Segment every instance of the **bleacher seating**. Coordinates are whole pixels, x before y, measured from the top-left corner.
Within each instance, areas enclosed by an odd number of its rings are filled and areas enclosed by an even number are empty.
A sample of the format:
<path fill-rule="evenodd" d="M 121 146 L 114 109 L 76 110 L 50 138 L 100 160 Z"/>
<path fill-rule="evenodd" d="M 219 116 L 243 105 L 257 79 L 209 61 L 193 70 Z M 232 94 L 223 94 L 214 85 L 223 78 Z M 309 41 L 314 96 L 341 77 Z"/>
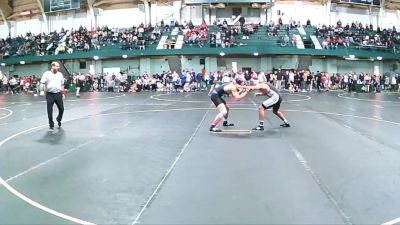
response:
<path fill-rule="evenodd" d="M 99 41 L 100 49 L 93 48 L 91 45 L 89 50 L 84 50 L 84 45 L 73 46 L 74 50 L 72 54 L 67 54 L 68 44 L 55 58 L 54 54 L 60 42 L 68 42 L 68 36 L 73 35 L 74 31 L 65 31 L 58 33 L 50 33 L 46 35 L 37 35 L 27 34 L 27 37 L 8 38 L 5 40 L 0 40 L 0 54 L 2 58 L 2 62 L 9 63 L 14 63 L 22 60 L 29 61 L 41 61 L 56 58 L 65 59 L 83 57 L 92 57 L 95 55 L 111 55 L 134 54 L 137 50 L 143 55 L 149 54 L 156 55 L 158 50 L 171 49 L 172 54 L 183 54 L 194 50 L 200 54 L 207 54 L 211 52 L 220 53 L 222 46 L 210 43 L 211 34 L 224 31 L 223 27 L 210 24 L 207 28 L 207 38 L 199 44 L 192 44 L 187 42 L 181 28 L 175 27 L 165 30 L 161 30 L 156 39 L 151 31 L 146 31 L 142 39 L 147 41 L 145 45 L 139 43 L 133 42 L 128 45 L 122 41 L 122 36 L 134 31 L 127 29 L 117 30 L 120 34 L 115 40 L 110 37 L 99 37 L 102 30 L 97 30 L 97 40 Z M 225 49 L 224 52 L 232 52 L 232 54 L 252 53 L 256 51 L 260 54 L 312 54 L 347 55 L 349 47 L 352 51 L 359 51 L 361 55 L 371 55 L 375 54 L 381 56 L 386 54 L 385 58 L 397 58 L 398 35 L 393 35 L 395 43 L 391 46 L 363 43 L 361 38 L 368 34 L 372 39 L 377 33 L 382 39 L 387 36 L 388 31 L 384 30 L 380 32 L 368 30 L 360 31 L 353 29 L 344 32 L 345 35 L 358 35 L 361 39 L 354 38 L 347 47 L 340 45 L 333 50 L 325 50 L 321 44 L 324 40 L 323 35 L 316 27 L 311 26 L 307 26 L 289 29 L 288 25 L 277 27 L 273 35 L 269 35 L 269 30 L 267 26 L 258 25 L 256 30 L 246 38 L 240 30 L 240 25 L 228 27 L 237 30 L 233 40 L 233 45 L 227 46 L 229 50 Z M 286 45 L 281 45 L 284 35 L 288 35 L 290 44 Z M 93 32 L 85 30 L 85 35 L 91 35 Z M 294 36 L 296 40 L 295 46 L 291 45 Z M 311 49 L 318 50 L 318 52 L 310 52 Z M 121 49 L 129 51 L 121 53 Z M 171 54 L 169 53 L 158 53 L 161 54 Z M 313 46 L 308 47 L 309 43 Z"/>

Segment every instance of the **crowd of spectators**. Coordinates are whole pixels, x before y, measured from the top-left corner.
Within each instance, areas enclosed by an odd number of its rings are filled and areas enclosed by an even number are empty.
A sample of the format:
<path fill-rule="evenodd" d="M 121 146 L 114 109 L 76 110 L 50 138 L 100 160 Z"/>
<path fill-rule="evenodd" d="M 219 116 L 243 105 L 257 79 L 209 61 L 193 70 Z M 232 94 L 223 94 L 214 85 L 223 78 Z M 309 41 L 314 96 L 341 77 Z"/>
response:
<path fill-rule="evenodd" d="M 34 55 L 38 56 L 58 54 L 68 53 L 70 54 L 76 51 L 82 51 L 97 50 L 106 46 L 113 46 L 115 45 L 125 50 L 140 49 L 144 49 L 146 46 L 154 44 L 159 38 L 161 34 L 161 30 L 159 26 L 154 27 L 150 25 L 138 24 L 140 25 L 127 28 L 110 28 L 106 26 L 89 29 L 81 26 L 77 29 L 66 30 L 63 28 L 58 32 L 52 32 L 48 34 L 41 33 L 37 35 L 28 32 L 25 36 L 20 35 L 14 38 L 7 37 L 6 39 L 0 39 L 0 58 L 15 57 L 19 56 Z"/>
<path fill-rule="evenodd" d="M 400 43 L 400 34 L 398 34 L 395 27 L 382 29 L 378 26 L 375 30 L 372 24 L 366 24 L 364 25 L 360 22 L 356 21 L 350 24 L 348 22 L 345 26 L 340 20 L 334 25 L 320 25 L 316 30 L 316 36 L 324 40 L 322 42 L 322 47 L 326 49 L 335 49 L 341 46 L 345 47 L 349 47 L 350 45 L 354 45 L 359 48 L 373 48 L 389 49 L 396 53 L 397 51 L 395 45 Z"/>
<path fill-rule="evenodd" d="M 357 85 L 363 92 L 399 91 L 400 81 L 400 75 L 396 74 L 387 74 L 380 76 L 364 73 L 356 73 L 352 72 L 344 74 L 337 73 L 333 74 L 318 71 L 314 73 L 307 70 L 287 70 L 275 69 L 271 72 L 239 71 L 235 72 L 231 71 L 217 71 L 209 73 L 202 71 L 197 72 L 193 70 L 184 70 L 179 73 L 175 71 L 165 71 L 159 74 L 151 74 L 145 73 L 138 76 L 128 76 L 125 72 L 117 73 L 107 73 L 94 75 L 74 73 L 66 79 L 65 86 L 68 87 L 82 85 L 83 90 L 90 91 L 127 92 L 155 91 L 176 92 L 206 91 L 213 84 L 220 82 L 226 82 L 230 81 L 235 82 L 236 79 L 242 79 L 249 85 L 253 79 L 262 82 L 269 82 L 275 86 L 278 90 L 286 90 L 290 92 L 310 92 L 314 90 L 319 91 L 326 91 L 339 89 L 351 91 L 356 91 Z M 26 93 L 37 94 L 38 86 L 40 77 L 34 75 L 20 77 L 16 75 L 8 77 L 0 73 L 0 90 L 11 94 Z"/>
<path fill-rule="evenodd" d="M 210 47 L 220 47 L 224 48 L 227 47 L 240 46 L 247 45 L 240 40 L 250 39 L 250 36 L 254 34 L 258 31 L 259 24 L 251 23 L 246 23 L 245 17 L 241 16 L 238 21 L 238 24 L 236 24 L 229 26 L 226 19 L 222 20 L 216 20 L 212 23 L 215 28 L 210 35 Z"/>
<path fill-rule="evenodd" d="M 68 30 L 62 29 L 58 32 L 52 32 L 48 34 L 41 33 L 36 35 L 29 33 L 12 38 L 0 39 L 0 57 L 34 55 L 38 56 L 55 54 L 70 53 L 77 51 L 84 51 L 97 50 L 107 46 L 117 46 L 124 50 L 144 49 L 149 45 L 155 44 L 165 32 L 169 33 L 176 28 L 184 35 L 184 43 L 190 46 L 195 45 L 201 47 L 208 43 L 210 47 L 229 47 L 247 45 L 247 43 L 240 40 L 248 39 L 259 30 L 262 24 L 246 23 L 246 18 L 241 16 L 236 24 L 229 26 L 226 19 L 217 19 L 210 26 L 203 20 L 200 25 L 196 25 L 190 20 L 181 24 L 173 19 L 169 24 L 165 24 L 163 20 L 155 26 L 142 24 L 128 28 L 110 28 L 106 26 L 89 29 L 81 26 L 77 29 Z M 277 21 L 269 21 L 266 25 L 266 36 L 278 37 L 280 47 L 296 45 L 296 37 L 292 34 L 297 33 L 296 28 L 302 27 L 315 29 L 315 35 L 321 40 L 321 44 L 324 49 L 333 49 L 352 46 L 360 48 L 371 48 L 388 49 L 397 54 L 396 44 L 400 44 L 400 36 L 394 27 L 382 29 L 378 26 L 375 30 L 372 24 L 363 24 L 359 21 L 344 25 L 340 20 L 334 25 L 325 25 L 313 26 L 309 19 L 304 26 L 292 19 L 285 25 L 280 16 Z M 266 41 L 263 34 L 257 34 L 254 38 L 263 39 L 260 44 Z"/>
<path fill-rule="evenodd" d="M 203 47 L 207 42 L 210 47 L 223 47 L 221 48 L 246 45 L 240 42 L 240 39 L 249 39 L 251 35 L 257 32 L 258 25 L 253 23 L 245 24 L 245 17 L 239 17 L 238 24 L 232 25 L 228 25 L 227 19 L 221 20 L 215 20 L 212 25 L 207 25 L 204 19 L 200 25 L 194 25 L 191 20 L 182 22 L 184 24 L 180 24 L 177 22 L 171 22 L 171 26 L 167 28 L 177 28 L 184 36 L 184 42 L 186 45 Z"/>
<path fill-rule="evenodd" d="M 39 82 L 40 81 L 38 77 L 34 75 L 30 76 L 26 76 L 20 77 L 16 75 L 7 77 L 9 76 L 3 75 L 0 71 L 0 92 L 3 92 L 13 94 L 24 93 L 37 94 L 37 86 Z"/>
<path fill-rule="evenodd" d="M 4 39 L 0 39 L 0 58 L 15 57 L 29 55 L 35 55 L 40 56 L 49 54 L 53 54 L 55 50 L 58 45 L 58 43 L 65 34 L 65 32 L 63 29 L 59 32 L 52 32 L 48 34 L 41 33 L 36 35 L 32 34 L 33 33 L 28 33 L 24 36 L 21 35 L 14 38 L 8 37 Z"/>
<path fill-rule="evenodd" d="M 87 85 L 89 90 L 97 91 L 118 92 L 130 92 L 153 91 L 185 92 L 206 90 L 207 88 L 208 78 L 201 73 L 197 73 L 193 70 L 185 70 L 180 73 L 173 71 L 165 71 L 159 74 L 157 73 L 152 75 L 145 73 L 135 77 L 128 77 L 126 73 L 123 72 L 119 73 L 111 73 L 97 74 L 94 78 L 90 76 L 86 76 L 81 80 L 84 86 Z M 78 83 L 78 79 L 82 76 L 79 74 L 74 74 L 66 83 L 75 85 Z"/>

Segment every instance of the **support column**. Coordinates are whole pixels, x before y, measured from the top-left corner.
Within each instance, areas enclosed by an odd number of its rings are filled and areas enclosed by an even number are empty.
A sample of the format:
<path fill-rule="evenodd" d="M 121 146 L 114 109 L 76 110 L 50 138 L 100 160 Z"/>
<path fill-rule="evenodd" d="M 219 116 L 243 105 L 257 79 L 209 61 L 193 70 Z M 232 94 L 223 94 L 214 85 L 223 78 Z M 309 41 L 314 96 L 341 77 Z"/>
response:
<path fill-rule="evenodd" d="M 7 33 L 10 34 L 11 30 L 10 24 L 7 20 L 5 15 L 2 10 L 0 10 L 1 16 L 2 17 L 4 26 L 7 28 Z"/>
<path fill-rule="evenodd" d="M 13 38 L 17 37 L 17 32 L 18 26 L 16 22 L 14 21 L 9 21 L 10 25 L 10 34 L 11 38 Z"/>
<path fill-rule="evenodd" d="M 180 58 L 182 71 L 185 70 L 191 69 L 190 66 L 190 61 L 187 56 L 182 55 Z"/>
<path fill-rule="evenodd" d="M 181 14 L 182 2 L 180 1 L 174 1 L 173 4 L 173 19 L 174 17 L 175 21 L 179 21 L 180 25 L 183 21 L 181 21 Z"/>
<path fill-rule="evenodd" d="M 42 2 L 41 0 L 37 0 L 37 3 L 42 15 L 44 27 L 43 31 L 46 33 L 50 32 L 49 31 L 49 27 L 48 20 L 43 8 Z"/>
<path fill-rule="evenodd" d="M 327 68 L 326 73 L 327 71 L 330 75 L 335 74 L 338 72 L 337 59 L 328 59 L 330 60 L 326 60 L 326 70 Z"/>
<path fill-rule="evenodd" d="M 270 57 L 261 57 L 260 64 L 260 71 L 266 72 L 271 71 L 272 71 L 272 58 Z"/>
<path fill-rule="evenodd" d="M 7 35 L 8 37 L 11 33 L 11 27 L 9 22 L 7 21 L 8 22 L 4 22 L 4 28 L 5 26 L 7 31 Z"/>
<path fill-rule="evenodd" d="M 146 25 L 150 23 L 151 23 L 150 14 L 151 16 L 149 2 L 146 0 L 142 0 L 144 5 L 145 11 L 145 23 Z"/>
<path fill-rule="evenodd" d="M 205 20 L 206 24 L 210 24 L 208 25 L 212 24 L 213 21 L 210 20 L 211 16 L 210 15 L 210 9 L 211 8 L 202 6 L 203 18 Z"/>
<path fill-rule="evenodd" d="M 382 6 L 379 11 L 379 15 L 377 16 L 376 27 L 374 27 L 374 29 L 378 29 L 376 28 L 379 27 L 382 29 L 382 20 L 384 19 L 382 19 L 384 16 L 384 10 Z"/>
<path fill-rule="evenodd" d="M 373 66 L 373 70 L 371 71 L 373 75 L 377 75 L 381 76 L 382 75 L 384 71 L 383 70 L 383 61 L 379 60 L 381 61 L 374 61 Z"/>
<path fill-rule="evenodd" d="M 157 8 L 157 3 L 151 3 L 150 8 L 150 21 L 153 26 L 154 26 L 159 22 L 162 20 L 158 21 L 157 14 L 158 6 Z"/>
<path fill-rule="evenodd" d="M 89 16 L 90 20 L 90 24 L 91 28 L 96 28 L 97 24 L 96 23 L 96 18 L 95 18 L 93 6 L 94 0 L 87 0 L 87 1 L 89 8 L 88 13 L 87 13 Z"/>
<path fill-rule="evenodd" d="M 215 57 L 206 57 L 205 60 L 205 72 L 209 74 L 210 72 L 214 72 L 217 71 L 217 58 Z"/>
<path fill-rule="evenodd" d="M 266 16 L 267 16 L 267 9 L 265 9 L 261 8 L 260 11 L 260 19 L 261 25 L 264 25 L 268 23 Z"/>
<path fill-rule="evenodd" d="M 332 16 L 336 16 L 334 14 L 337 12 L 331 12 L 331 0 L 329 0 L 326 2 L 326 6 L 325 10 L 326 12 L 325 21 L 321 21 L 323 25 L 324 24 L 328 26 L 331 25 Z"/>
<path fill-rule="evenodd" d="M 278 18 L 277 14 L 277 10 L 274 8 L 278 7 L 274 5 L 274 6 L 271 7 L 266 9 L 267 17 L 267 22 L 268 24 L 271 20 L 277 24 L 279 16 Z"/>
<path fill-rule="evenodd" d="M 1 66 L 0 69 L 2 76 L 9 76 L 10 72 L 10 66 L 8 65 L 4 66 Z"/>
<path fill-rule="evenodd" d="M 216 9 L 210 9 L 211 16 L 210 14 L 211 23 L 210 23 L 211 25 L 214 21 L 218 20 L 216 18 Z"/>
<path fill-rule="evenodd" d="M 313 58 L 312 61 L 312 67 L 310 68 L 311 72 L 312 72 L 316 73 L 317 71 L 322 72 L 327 71 L 326 62 L 328 61 L 325 59 Z"/>
<path fill-rule="evenodd" d="M 7 34 L 10 35 L 11 33 L 11 28 L 10 21 L 7 20 L 8 17 L 12 14 L 13 10 L 8 4 L 6 1 L 0 1 L 0 13 L 2 20 L 3 18 L 3 23 L 4 25 L 7 29 Z"/>
<path fill-rule="evenodd" d="M 143 58 L 144 57 L 140 58 L 139 63 L 139 70 L 140 74 L 142 74 L 146 73 L 150 74 L 151 73 L 150 69 L 151 71 L 150 59 L 149 57 Z"/>
<path fill-rule="evenodd" d="M 91 65 L 95 66 L 94 67 L 94 77 L 96 77 L 98 73 L 103 73 L 103 61 L 101 60 L 93 60 Z M 89 67 L 90 69 L 90 64 Z"/>
<path fill-rule="evenodd" d="M 369 16 L 370 20 L 370 24 L 372 24 L 374 29 L 376 30 L 378 25 L 378 21 L 379 15 L 378 16 L 375 12 L 371 11 L 370 12 L 370 18 Z"/>

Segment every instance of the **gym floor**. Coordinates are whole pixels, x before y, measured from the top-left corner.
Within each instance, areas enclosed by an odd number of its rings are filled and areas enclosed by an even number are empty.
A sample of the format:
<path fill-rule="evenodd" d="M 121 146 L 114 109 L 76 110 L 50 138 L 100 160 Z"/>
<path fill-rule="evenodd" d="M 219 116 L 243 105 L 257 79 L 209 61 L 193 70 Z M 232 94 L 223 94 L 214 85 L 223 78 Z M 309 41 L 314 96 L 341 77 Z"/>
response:
<path fill-rule="evenodd" d="M 206 93 L 181 93 L 165 94 L 144 92 L 146 93 L 83 93 L 79 99 L 70 94 L 65 101 L 65 112 L 62 128 L 49 133 L 44 98 L 24 95 L 1 95 L 0 101 L 0 224 L 237 224 L 383 224 L 397 224 L 400 220 L 400 144 L 399 139 L 400 117 L 399 113 L 400 101 L 398 93 L 362 94 L 338 92 L 283 94 L 284 101 L 280 107 L 293 127 L 280 128 L 281 121 L 267 110 L 266 131 L 247 134 L 213 134 L 208 131 L 210 124 L 217 112 Z M 226 99 L 231 108 L 229 121 L 236 124 L 232 129 L 250 129 L 258 124 L 257 106 L 266 98 L 249 96 L 241 101 Z"/>

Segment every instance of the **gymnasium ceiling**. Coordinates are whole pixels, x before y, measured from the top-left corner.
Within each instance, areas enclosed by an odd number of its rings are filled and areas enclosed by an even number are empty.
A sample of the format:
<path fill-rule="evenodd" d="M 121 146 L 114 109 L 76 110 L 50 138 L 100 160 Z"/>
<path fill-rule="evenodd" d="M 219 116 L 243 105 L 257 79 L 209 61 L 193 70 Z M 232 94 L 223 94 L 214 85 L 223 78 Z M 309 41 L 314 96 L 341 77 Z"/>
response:
<path fill-rule="evenodd" d="M 43 10 L 43 0 L 0 0 L 0 22 L 5 20 L 9 21 L 16 20 L 22 20 L 32 18 L 42 14 Z M 77 12 L 85 11 L 89 8 L 89 4 L 94 8 L 109 9 L 113 9 L 130 8 L 136 6 L 144 0 L 80 0 L 80 9 L 76 9 Z M 148 2 L 160 2 L 163 4 L 167 4 L 173 0 L 148 0 Z M 66 11 L 62 11 L 58 14 L 66 13 Z M 21 15 L 26 14 L 28 15 Z"/>
<path fill-rule="evenodd" d="M 5 19 L 6 21 L 21 20 L 32 18 L 42 14 L 43 10 L 43 0 L 0 0 L 0 23 L 3 23 Z M 93 8 L 110 9 L 126 8 L 130 7 L 135 6 L 145 0 L 81 0 L 81 7 L 76 11 L 86 11 L 90 4 Z M 382 0 L 385 9 L 390 10 L 400 10 L 400 0 Z M 164 4 L 171 4 L 172 0 L 148 0 L 148 2 L 156 2 Z M 329 0 L 306 0 L 309 2 L 325 4 Z M 277 1 L 289 2 L 294 0 L 274 0 Z M 62 11 L 57 13 L 63 13 Z M 20 15 L 23 14 L 28 14 L 26 15 Z"/>
<path fill-rule="evenodd" d="M 385 0 L 385 8 L 393 10 L 400 10 L 400 0 Z"/>

